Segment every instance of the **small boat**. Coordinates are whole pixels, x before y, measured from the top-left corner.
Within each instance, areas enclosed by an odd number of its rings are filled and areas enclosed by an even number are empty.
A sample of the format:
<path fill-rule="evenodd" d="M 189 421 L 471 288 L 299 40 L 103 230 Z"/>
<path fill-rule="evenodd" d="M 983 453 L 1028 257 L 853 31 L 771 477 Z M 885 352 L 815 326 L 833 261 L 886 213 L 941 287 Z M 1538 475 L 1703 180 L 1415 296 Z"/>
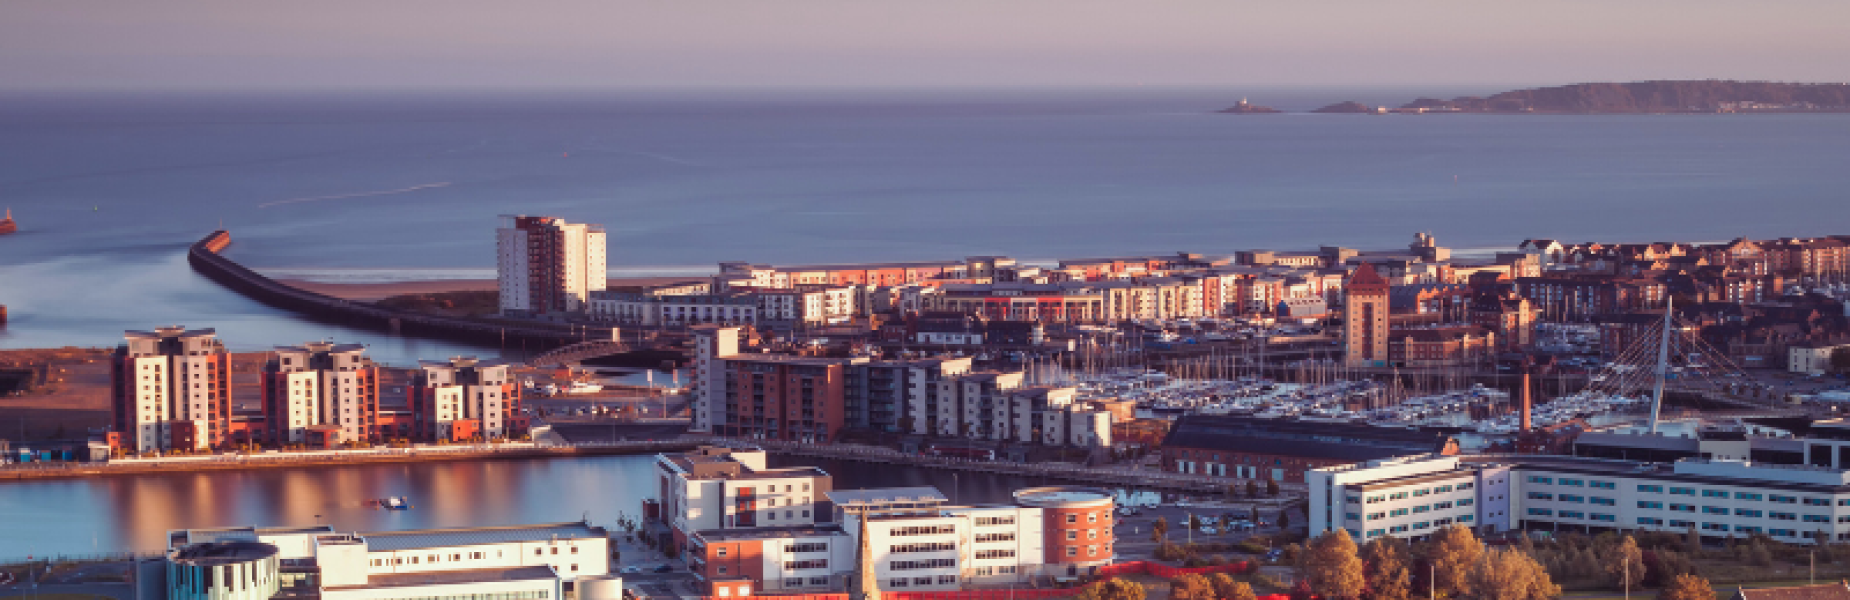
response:
<path fill-rule="evenodd" d="M 565 394 L 587 394 L 596 393 L 602 391 L 604 387 L 603 385 L 582 381 L 575 382 L 563 390 Z"/>
<path fill-rule="evenodd" d="M 11 216 L 10 208 L 6 209 L 4 218 L 0 218 L 0 235 L 15 233 L 17 230 L 17 224 Z"/>
<path fill-rule="evenodd" d="M 407 497 L 399 496 L 386 497 L 388 498 L 377 499 L 372 501 L 375 507 L 387 510 L 407 510 L 413 507 Z"/>

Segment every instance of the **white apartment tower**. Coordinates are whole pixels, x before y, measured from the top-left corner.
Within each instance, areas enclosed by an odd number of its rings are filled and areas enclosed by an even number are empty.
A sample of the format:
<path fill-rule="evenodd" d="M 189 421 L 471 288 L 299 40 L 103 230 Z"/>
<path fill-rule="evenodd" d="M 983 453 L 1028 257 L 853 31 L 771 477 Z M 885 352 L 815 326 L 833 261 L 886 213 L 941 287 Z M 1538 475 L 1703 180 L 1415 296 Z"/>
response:
<path fill-rule="evenodd" d="M 501 312 L 513 315 L 534 315 L 583 311 L 587 307 L 590 293 L 605 291 L 607 267 L 606 234 L 601 226 L 569 223 L 559 218 L 503 214 L 497 233 L 498 279 Z"/>
<path fill-rule="evenodd" d="M 217 339 L 214 329 L 187 330 L 182 327 L 166 327 L 148 331 L 128 331 L 112 358 L 112 417 L 121 448 L 134 453 L 157 452 L 174 449 L 201 450 L 215 447 L 223 442 L 230 423 L 230 355 Z"/>
<path fill-rule="evenodd" d="M 520 408 L 520 397 L 507 364 L 496 361 L 482 361 L 469 357 L 454 357 L 447 361 L 420 361 L 420 369 L 408 391 L 416 421 L 414 437 L 420 440 L 466 441 L 471 439 L 490 440 L 517 434 L 512 423 Z"/>
<path fill-rule="evenodd" d="M 310 442 L 309 429 L 316 428 L 331 432 L 338 442 L 366 442 L 376 437 L 379 396 L 377 368 L 371 359 L 364 356 L 365 347 L 361 345 L 312 342 L 300 346 L 276 348 L 274 357 L 266 363 L 262 379 L 262 403 L 271 442 L 277 444 L 302 444 Z"/>
<path fill-rule="evenodd" d="M 693 328 L 695 347 L 692 378 L 691 431 L 700 432 L 712 432 L 714 425 L 724 423 L 727 393 L 725 357 L 738 355 L 743 327 L 731 326 L 701 325 Z"/>

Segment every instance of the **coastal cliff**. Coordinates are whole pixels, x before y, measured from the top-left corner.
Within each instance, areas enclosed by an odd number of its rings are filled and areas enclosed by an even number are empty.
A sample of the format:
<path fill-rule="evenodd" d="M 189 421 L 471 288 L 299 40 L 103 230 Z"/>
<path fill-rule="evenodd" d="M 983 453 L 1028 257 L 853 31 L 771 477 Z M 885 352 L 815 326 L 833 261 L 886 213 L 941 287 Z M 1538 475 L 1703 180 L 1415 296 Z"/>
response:
<path fill-rule="evenodd" d="M 1511 113 L 1522 112 L 1602 114 L 1635 113 L 1798 112 L 1850 112 L 1850 84 L 1819 84 L 1710 80 L 1682 80 L 1621 83 L 1588 83 L 1508 91 L 1485 97 L 1461 97 L 1448 100 L 1422 98 L 1401 106 L 1402 111 Z"/>

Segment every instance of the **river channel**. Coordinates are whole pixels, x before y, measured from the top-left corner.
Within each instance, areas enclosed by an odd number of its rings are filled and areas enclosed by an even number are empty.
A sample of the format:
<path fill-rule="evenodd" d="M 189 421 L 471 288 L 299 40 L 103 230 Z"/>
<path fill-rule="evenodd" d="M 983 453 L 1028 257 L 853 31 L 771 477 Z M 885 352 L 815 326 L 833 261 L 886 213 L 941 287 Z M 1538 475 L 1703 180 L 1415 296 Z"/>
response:
<path fill-rule="evenodd" d="M 609 527 L 621 516 L 639 514 L 641 500 L 655 496 L 652 455 L 590 457 L 234 471 L 0 483 L 0 562 L 36 557 L 162 551 L 168 530 L 222 526 L 294 526 L 328 523 L 343 531 L 371 531 L 588 520 Z M 895 466 L 773 457 L 771 466 L 815 465 L 834 475 L 836 489 L 924 485 L 936 486 L 959 502 L 1005 502 L 1014 489 L 1040 483 L 1022 478 Z M 415 508 L 403 512 L 369 508 L 367 500 L 390 496 L 409 496 Z"/>

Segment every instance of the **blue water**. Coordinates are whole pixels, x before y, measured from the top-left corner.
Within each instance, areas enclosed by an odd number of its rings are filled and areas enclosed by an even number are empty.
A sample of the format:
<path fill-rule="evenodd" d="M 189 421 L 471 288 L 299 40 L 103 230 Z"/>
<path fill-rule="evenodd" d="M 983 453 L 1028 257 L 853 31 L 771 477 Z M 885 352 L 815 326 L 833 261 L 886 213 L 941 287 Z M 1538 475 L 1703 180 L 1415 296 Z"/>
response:
<path fill-rule="evenodd" d="M 779 263 L 941 259 L 998 252 L 1029 260 L 1128 253 L 1229 252 L 1244 248 L 1401 247 L 1418 231 L 1432 231 L 1444 245 L 1467 250 L 1506 248 L 1530 236 L 1577 240 L 1702 240 L 1846 233 L 1850 115 L 1506 116 L 1219 115 L 1210 113 L 1242 97 L 1299 111 L 1350 97 L 1391 105 L 1415 94 L 1396 90 L 1289 90 L 1272 93 L 1193 91 L 699 95 L 669 93 L 597 96 L 0 98 L 0 205 L 11 205 L 26 230 L 0 240 L 0 299 L 15 315 L 0 347 L 113 344 L 120 330 L 169 323 L 218 327 L 234 347 L 258 348 L 322 337 L 369 342 L 388 361 L 483 349 L 405 340 L 300 321 L 217 289 L 185 269 L 182 248 L 222 222 L 236 239 L 228 255 L 258 268 L 325 279 L 483 277 L 492 272 L 495 214 L 550 214 L 607 226 L 613 274 L 699 273 L 726 259 Z"/>

